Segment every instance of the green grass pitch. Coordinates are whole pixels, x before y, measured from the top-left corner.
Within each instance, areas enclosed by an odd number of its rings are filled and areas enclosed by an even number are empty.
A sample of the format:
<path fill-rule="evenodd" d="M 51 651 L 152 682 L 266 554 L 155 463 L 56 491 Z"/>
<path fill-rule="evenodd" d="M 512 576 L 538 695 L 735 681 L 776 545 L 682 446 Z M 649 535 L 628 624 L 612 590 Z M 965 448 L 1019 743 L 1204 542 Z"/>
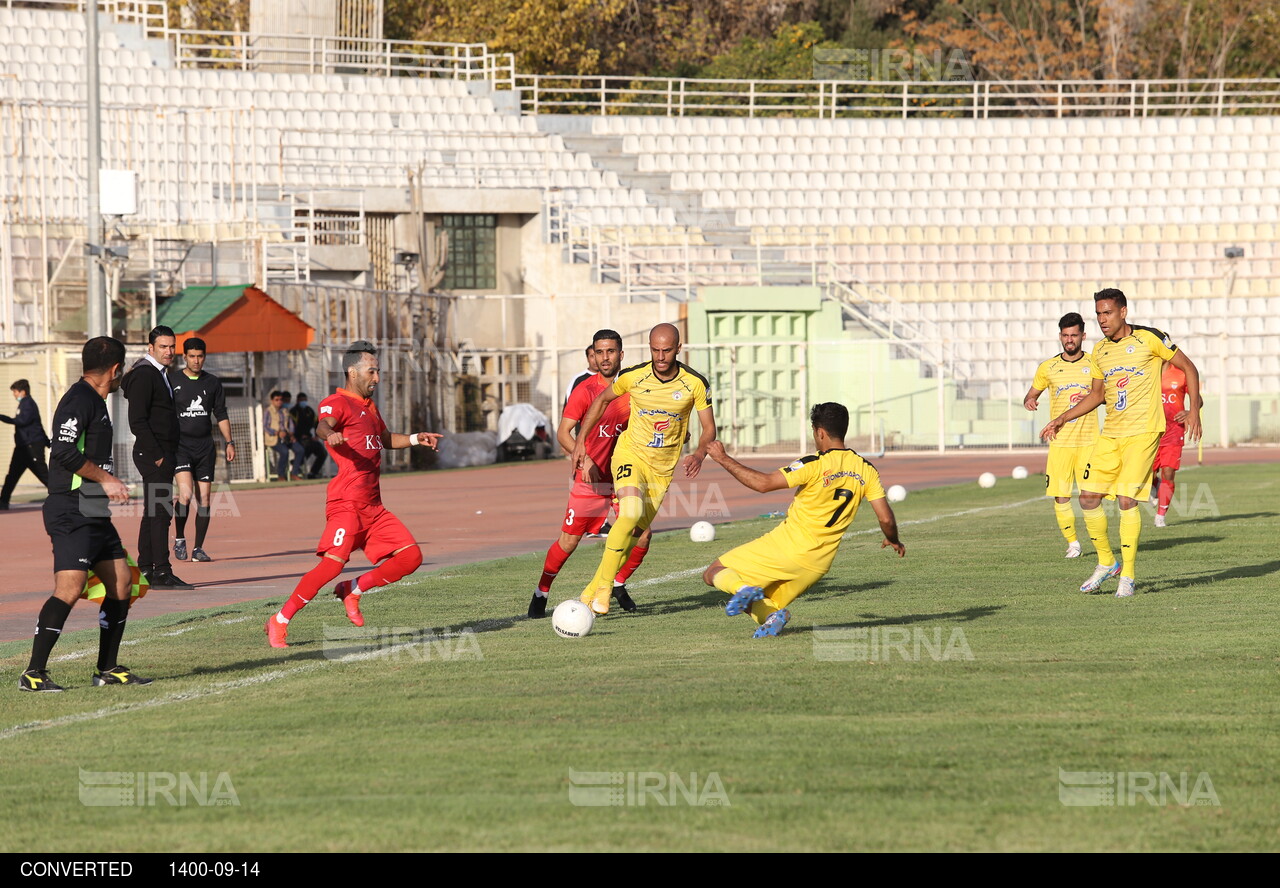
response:
<path fill-rule="evenodd" d="M 724 595 L 702 585 L 699 573 L 717 555 L 774 525 L 766 518 L 720 527 L 714 544 L 692 544 L 683 532 L 660 535 L 631 589 L 642 610 L 601 618 L 588 638 L 570 642 L 522 615 L 540 570 L 542 553 L 428 573 L 365 597 L 366 636 L 352 640 L 340 605 L 325 592 L 293 622 L 287 652 L 267 647 L 261 625 L 281 599 L 131 622 L 122 660 L 157 682 L 146 688 L 91 688 L 97 633 L 68 634 L 55 650 L 50 674 L 73 689 L 61 695 L 20 694 L 15 686 L 30 643 L 0 644 L 4 686 L 0 693 L 0 851 L 41 851 L 796 850 L 1275 850 L 1280 844 L 1276 625 L 1280 616 L 1280 479 L 1271 465 L 1187 470 L 1179 475 L 1179 502 L 1201 507 L 1197 516 L 1173 510 L 1170 528 L 1157 530 L 1145 512 L 1135 599 L 1078 593 L 1093 558 L 1068 561 L 1037 477 L 981 491 L 975 484 L 917 492 L 896 507 L 908 558 L 882 550 L 872 511 L 863 508 L 827 579 L 796 601 L 792 625 L 776 640 L 752 640 L 750 618 L 723 615 Z M 583 544 L 553 588 L 552 603 L 577 595 L 596 563 L 598 544 Z M 128 807 L 100 807 L 102 772 L 125 772 Z"/>

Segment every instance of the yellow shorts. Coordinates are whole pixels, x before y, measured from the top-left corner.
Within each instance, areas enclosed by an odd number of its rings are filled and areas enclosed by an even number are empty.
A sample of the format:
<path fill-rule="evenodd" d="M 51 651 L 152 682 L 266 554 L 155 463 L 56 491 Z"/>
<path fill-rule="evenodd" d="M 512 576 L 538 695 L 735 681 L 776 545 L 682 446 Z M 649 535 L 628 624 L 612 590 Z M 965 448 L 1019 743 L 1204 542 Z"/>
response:
<path fill-rule="evenodd" d="M 1046 465 L 1046 496 L 1070 498 L 1073 494 L 1073 482 L 1081 489 L 1086 489 L 1082 481 L 1082 477 L 1092 453 L 1093 448 L 1089 446 L 1077 447 L 1061 447 L 1050 444 Z"/>
<path fill-rule="evenodd" d="M 1153 462 L 1163 433 L 1153 432 L 1133 436 L 1116 438 L 1101 436 L 1096 443 L 1080 481 L 1081 490 L 1146 501 L 1150 493 Z"/>
<path fill-rule="evenodd" d="M 827 573 L 827 568 L 818 569 L 796 557 L 789 549 L 780 547 L 777 539 L 771 533 L 729 551 L 719 558 L 721 564 L 736 571 L 748 584 L 761 587 L 767 596 L 778 608 L 784 608 Z"/>
<path fill-rule="evenodd" d="M 658 472 L 642 460 L 636 458 L 629 448 L 620 443 L 615 449 L 611 465 L 615 495 L 619 500 L 622 509 L 620 492 L 625 488 L 634 487 L 640 490 L 643 503 L 643 513 L 638 526 L 645 530 L 651 525 L 664 499 L 673 479 L 672 475 Z"/>

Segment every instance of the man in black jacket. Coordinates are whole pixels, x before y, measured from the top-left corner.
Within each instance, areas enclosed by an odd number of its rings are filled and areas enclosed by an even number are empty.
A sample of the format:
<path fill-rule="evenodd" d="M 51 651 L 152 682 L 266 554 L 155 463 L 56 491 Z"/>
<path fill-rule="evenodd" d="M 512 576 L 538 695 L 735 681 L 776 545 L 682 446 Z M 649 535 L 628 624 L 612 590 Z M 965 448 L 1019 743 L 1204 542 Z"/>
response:
<path fill-rule="evenodd" d="M 15 444 L 8 473 L 0 490 L 0 511 L 9 509 L 11 495 L 23 473 L 29 469 L 47 489 L 49 481 L 44 456 L 44 449 L 49 443 L 42 426 L 39 410 L 34 400 L 30 395 L 30 383 L 25 379 L 19 379 L 12 384 L 11 390 L 19 405 L 15 416 L 0 415 L 0 421 L 15 425 Z"/>
<path fill-rule="evenodd" d="M 168 545 L 169 524 L 173 517 L 173 484 L 180 433 L 177 411 L 168 371 L 174 360 L 176 337 L 172 329 L 159 325 L 149 333 L 149 349 L 124 378 L 123 390 L 128 403 L 129 424 L 135 438 L 133 461 L 143 481 L 143 516 L 140 522 L 138 564 L 153 588 L 194 589 L 172 573 Z"/>

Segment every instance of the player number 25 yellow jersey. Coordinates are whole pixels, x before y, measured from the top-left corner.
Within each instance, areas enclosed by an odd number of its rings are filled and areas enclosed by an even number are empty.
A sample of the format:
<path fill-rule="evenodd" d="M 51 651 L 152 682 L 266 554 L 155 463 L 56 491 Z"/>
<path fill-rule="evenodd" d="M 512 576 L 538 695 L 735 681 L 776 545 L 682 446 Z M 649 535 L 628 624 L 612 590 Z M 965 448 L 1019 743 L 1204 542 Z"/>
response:
<path fill-rule="evenodd" d="M 1057 417 L 1075 405 L 1091 392 L 1093 381 L 1093 362 L 1090 355 L 1086 353 L 1073 362 L 1066 361 L 1061 354 L 1044 361 L 1038 366 L 1032 385 L 1036 389 L 1050 393 L 1050 417 Z M 1063 426 L 1050 445 L 1056 447 L 1074 447 L 1093 446 L 1098 436 L 1098 416 L 1096 411 L 1071 421 Z"/>
<path fill-rule="evenodd" d="M 834 449 L 803 457 L 781 469 L 790 487 L 798 490 L 782 524 L 768 535 L 777 539 L 780 546 L 823 571 L 827 570 L 834 558 L 840 542 L 863 501 L 882 499 L 885 495 L 877 470 L 857 453 L 848 449 Z"/>
<path fill-rule="evenodd" d="M 676 362 L 677 374 L 667 382 L 659 379 L 650 361 L 621 371 L 612 386 L 613 393 L 618 396 L 630 393 L 630 419 L 619 444 L 656 471 L 665 474 L 673 473 L 683 447 L 691 413 L 695 410 L 704 410 L 710 407 L 709 384 L 705 378 L 681 363 Z"/>

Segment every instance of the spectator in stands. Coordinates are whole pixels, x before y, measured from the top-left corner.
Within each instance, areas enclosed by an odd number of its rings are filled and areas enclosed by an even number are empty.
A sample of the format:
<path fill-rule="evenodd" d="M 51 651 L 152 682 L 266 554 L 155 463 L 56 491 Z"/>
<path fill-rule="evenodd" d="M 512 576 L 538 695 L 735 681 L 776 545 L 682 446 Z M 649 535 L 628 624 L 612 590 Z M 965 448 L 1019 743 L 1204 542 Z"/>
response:
<path fill-rule="evenodd" d="M 15 441 L 9 469 L 0 492 L 0 510 L 9 510 L 11 496 L 21 476 L 29 469 L 42 484 L 48 487 L 48 473 L 43 452 L 50 442 L 43 429 L 39 411 L 34 399 L 30 397 L 30 383 L 25 379 L 20 379 L 11 384 L 11 391 L 18 403 L 18 408 L 15 416 L 0 415 L 0 422 L 15 425 Z"/>
<path fill-rule="evenodd" d="M 308 459 L 314 455 L 315 459 L 307 473 L 309 480 L 321 477 L 321 470 L 327 458 L 326 446 L 314 434 L 317 423 L 316 411 L 308 404 L 308 396 L 304 393 L 299 393 L 296 404 L 288 411 L 294 423 L 296 437 L 304 450 L 304 468 Z"/>
<path fill-rule="evenodd" d="M 282 481 L 287 480 L 290 476 L 286 474 L 289 462 L 289 453 L 293 453 L 293 465 L 292 480 L 302 480 L 304 449 L 295 437 L 295 428 L 293 420 L 284 406 L 284 392 L 276 390 L 271 393 L 270 403 L 264 414 L 264 437 L 266 446 L 275 452 L 277 459 L 277 478 Z"/>

